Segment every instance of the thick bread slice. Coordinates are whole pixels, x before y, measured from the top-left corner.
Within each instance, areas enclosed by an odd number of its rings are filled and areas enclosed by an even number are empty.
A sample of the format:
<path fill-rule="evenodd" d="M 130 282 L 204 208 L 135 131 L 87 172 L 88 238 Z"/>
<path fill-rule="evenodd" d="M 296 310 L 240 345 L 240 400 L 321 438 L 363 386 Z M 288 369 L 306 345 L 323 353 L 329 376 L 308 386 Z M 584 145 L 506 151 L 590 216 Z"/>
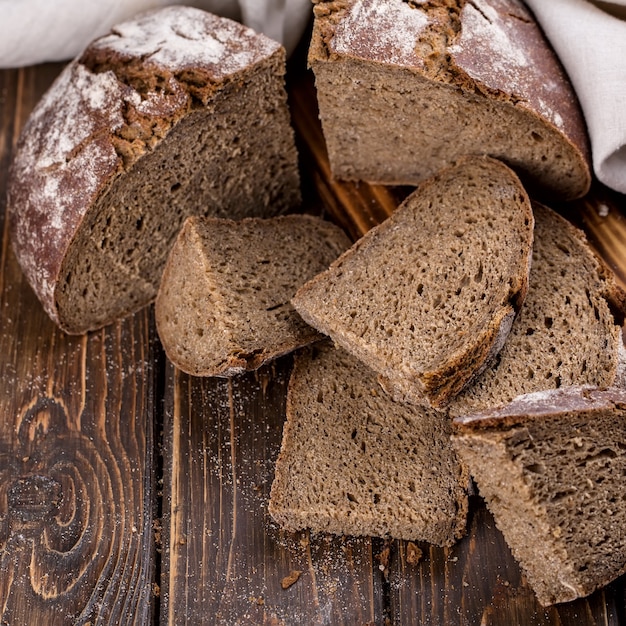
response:
<path fill-rule="evenodd" d="M 351 244 L 341 229 L 327 221 L 309 215 L 288 215 L 269 219 L 249 218 L 238 222 L 225 219 L 192 217 L 187 219 L 171 251 L 155 303 L 157 329 L 166 353 L 172 362 L 187 373 L 198 376 L 230 376 L 246 370 L 254 370 L 267 361 L 321 338 L 317 332 L 303 321 L 290 304 L 290 300 L 299 286 L 324 269 Z"/>
<path fill-rule="evenodd" d="M 359 179 L 390 184 L 416 184 L 464 154 L 486 154 L 502 159 L 519 172 L 524 181 L 544 193 L 565 198 L 582 197 L 590 187 L 591 176 L 587 135 L 579 106 L 568 79 L 539 26 L 520 0 L 415 0 L 317 0 L 315 8 L 315 22 L 308 60 L 314 71 L 323 128 L 333 173 L 339 178 Z"/>
<path fill-rule="evenodd" d="M 626 391 L 613 389 L 602 391 L 592 388 L 563 388 L 519 397 L 510 405 L 467 418 L 455 420 L 454 445 L 476 479 L 479 489 L 514 555 L 521 565 L 541 604 L 546 605 L 570 601 L 589 594 L 626 572 L 626 438 Z"/>
<path fill-rule="evenodd" d="M 387 221 L 370 231 L 324 273 L 314 279 L 297 292 L 292 302 L 304 319 L 382 375 L 404 388 L 408 397 L 441 408 L 479 373 L 502 346 L 527 290 L 533 233 L 533 215 L 528 197 L 514 173 L 502 163 L 486 157 L 466 158 L 419 187 Z"/>
<path fill-rule="evenodd" d="M 464 534 L 468 504 L 468 475 L 450 446 L 450 423 L 434 410 L 395 402 L 380 389 L 374 372 L 343 350 L 336 349 L 328 342 L 321 342 L 297 357 L 288 390 L 287 417 L 270 497 L 269 512 L 281 526 L 291 531 L 307 528 L 322 532 L 421 540 L 448 547 Z"/>
<path fill-rule="evenodd" d="M 624 291 L 616 284 L 614 275 L 591 250 L 582 231 L 545 206 L 534 204 L 535 222 L 535 237 L 529 290 L 523 306 L 515 321 L 505 344 L 492 367 L 488 368 L 472 385 L 456 397 L 448 409 L 453 416 L 466 415 L 509 402 L 517 395 L 554 388 L 585 385 L 604 387 L 622 385 L 624 381 L 624 349 L 621 326 L 624 320 Z"/>
<path fill-rule="evenodd" d="M 284 90 L 285 53 L 279 44 L 235 22 L 188 7 L 175 6 L 144 14 L 112 29 L 111 33 L 93 42 L 78 59 L 68 65 L 36 107 L 22 133 L 12 166 L 8 192 L 12 240 L 20 264 L 49 315 L 67 332 L 78 333 L 102 326 L 149 303 L 155 296 L 166 257 L 185 218 L 192 214 L 208 214 L 223 217 L 269 216 L 297 206 L 300 200 L 297 157 Z"/>

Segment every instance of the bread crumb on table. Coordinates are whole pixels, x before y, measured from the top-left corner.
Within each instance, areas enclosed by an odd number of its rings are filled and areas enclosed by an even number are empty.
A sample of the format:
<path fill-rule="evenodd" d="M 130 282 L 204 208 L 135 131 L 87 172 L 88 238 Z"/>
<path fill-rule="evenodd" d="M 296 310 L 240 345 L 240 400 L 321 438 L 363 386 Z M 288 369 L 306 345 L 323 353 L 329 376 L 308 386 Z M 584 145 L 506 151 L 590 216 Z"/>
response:
<path fill-rule="evenodd" d="M 423 551 L 413 542 L 409 541 L 406 546 L 406 560 L 408 564 L 415 565 L 420 562 L 423 556 Z"/>
<path fill-rule="evenodd" d="M 300 570 L 292 570 L 288 575 L 283 578 L 281 582 L 281 586 L 283 589 L 287 589 L 297 582 L 300 577 L 302 573 Z"/>

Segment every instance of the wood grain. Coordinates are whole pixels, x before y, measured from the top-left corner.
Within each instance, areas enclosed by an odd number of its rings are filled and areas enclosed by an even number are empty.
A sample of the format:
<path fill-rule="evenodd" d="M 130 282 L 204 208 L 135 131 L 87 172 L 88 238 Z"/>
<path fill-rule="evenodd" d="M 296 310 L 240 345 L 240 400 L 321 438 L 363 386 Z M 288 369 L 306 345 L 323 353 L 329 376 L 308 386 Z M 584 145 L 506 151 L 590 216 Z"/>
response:
<path fill-rule="evenodd" d="M 0 384 L 0 613 L 2 624 L 148 624 L 152 618 L 155 557 L 153 533 L 154 479 L 154 355 L 156 342 L 150 310 L 104 330 L 81 338 L 64 336 L 49 320 L 24 279 L 10 248 L 5 208 L 6 167 L 18 133 L 34 103 L 60 69 L 55 65 L 0 73 L 0 115 L 2 150 L 0 175 L 3 227 L 0 279 Z"/>
<path fill-rule="evenodd" d="M 306 533 L 290 535 L 279 530 L 268 514 L 267 507 L 275 460 L 280 445 L 287 383 L 292 361 L 287 357 L 254 373 L 228 380 L 192 378 L 169 367 L 166 390 L 165 491 L 164 508 L 165 546 L 162 616 L 166 624 L 362 624 L 382 622 L 383 596 L 371 539 L 311 537 Z M 293 572 L 300 572 L 297 581 L 284 590 L 281 582 Z"/>

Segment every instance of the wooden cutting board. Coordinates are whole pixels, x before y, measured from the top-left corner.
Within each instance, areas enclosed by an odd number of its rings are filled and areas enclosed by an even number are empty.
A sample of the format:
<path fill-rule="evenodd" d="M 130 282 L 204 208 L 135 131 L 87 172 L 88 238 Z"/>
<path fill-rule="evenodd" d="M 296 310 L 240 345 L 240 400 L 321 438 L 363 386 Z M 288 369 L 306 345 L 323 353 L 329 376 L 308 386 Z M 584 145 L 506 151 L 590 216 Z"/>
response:
<path fill-rule="evenodd" d="M 18 133 L 35 103 L 62 67 L 46 65 L 0 72 L 0 223 L 3 232 L 0 271 L 0 622 L 21 624 L 333 624 L 586 625 L 626 624 L 626 580 L 622 578 L 584 600 L 546 609 L 540 608 L 481 499 L 473 495 L 467 536 L 450 550 L 419 544 L 424 556 L 416 563 L 408 542 L 284 533 L 268 517 L 267 506 L 275 459 L 279 449 L 291 358 L 287 357 L 255 373 L 226 380 L 191 378 L 167 363 L 157 339 L 151 309 L 84 337 L 69 337 L 59 332 L 46 316 L 20 272 L 11 250 L 5 216 L 7 170 Z M 290 85 L 291 106 L 302 158 L 305 209 L 326 214 L 356 238 L 388 216 L 409 190 L 334 181 L 330 175 L 310 76 L 300 67 Z M 558 208 L 588 233 L 590 240 L 626 285 L 626 198 L 596 185 L 587 199 Z"/>

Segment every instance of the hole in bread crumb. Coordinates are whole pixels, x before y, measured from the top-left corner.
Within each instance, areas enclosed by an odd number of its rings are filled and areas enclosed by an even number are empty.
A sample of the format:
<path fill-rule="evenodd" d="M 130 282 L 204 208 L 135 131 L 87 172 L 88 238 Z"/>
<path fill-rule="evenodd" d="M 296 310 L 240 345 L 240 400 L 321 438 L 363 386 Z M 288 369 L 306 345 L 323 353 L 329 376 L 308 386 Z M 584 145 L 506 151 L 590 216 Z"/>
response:
<path fill-rule="evenodd" d="M 527 471 L 532 473 L 539 474 L 543 473 L 544 469 L 544 468 L 543 464 L 539 463 L 534 463 L 524 467 Z"/>
<path fill-rule="evenodd" d="M 177 182 L 170 187 L 170 191 L 173 192 L 174 192 L 180 189 L 181 187 L 181 183 Z"/>
<path fill-rule="evenodd" d="M 479 283 L 482 281 L 483 277 L 483 270 L 484 272 L 482 261 L 480 261 L 479 266 L 476 273 L 474 277 L 475 282 Z"/>

